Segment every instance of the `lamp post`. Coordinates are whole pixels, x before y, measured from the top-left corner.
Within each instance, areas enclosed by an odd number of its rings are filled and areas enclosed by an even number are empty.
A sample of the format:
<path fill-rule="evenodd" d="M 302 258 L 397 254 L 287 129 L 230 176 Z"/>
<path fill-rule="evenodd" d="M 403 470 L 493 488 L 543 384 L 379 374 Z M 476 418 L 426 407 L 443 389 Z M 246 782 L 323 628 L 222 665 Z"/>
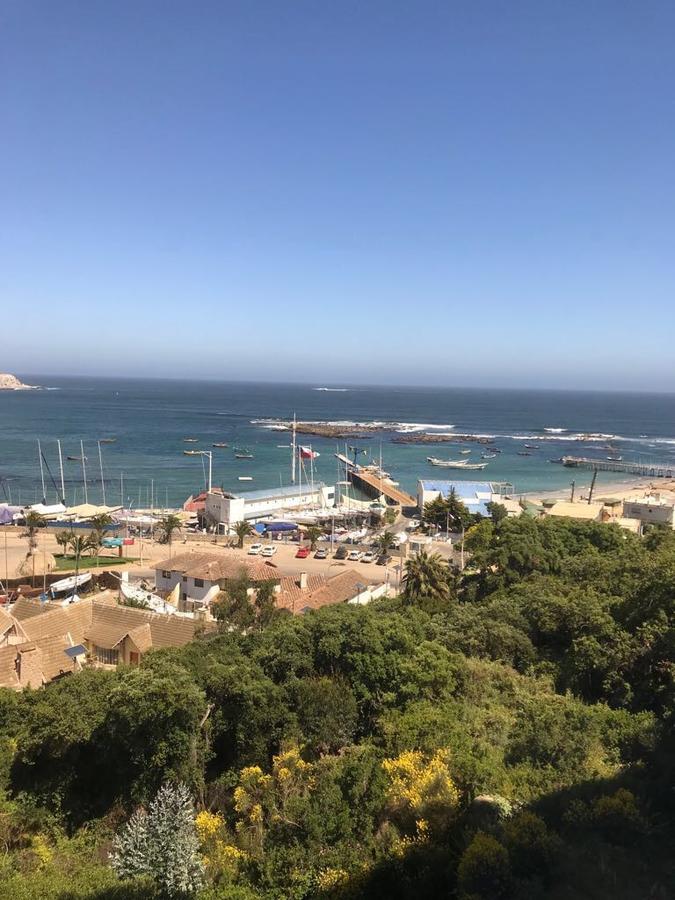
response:
<path fill-rule="evenodd" d="M 199 455 L 207 456 L 209 460 L 208 488 L 208 492 L 211 492 L 212 488 L 212 458 L 213 454 L 212 451 L 198 450 Z"/>

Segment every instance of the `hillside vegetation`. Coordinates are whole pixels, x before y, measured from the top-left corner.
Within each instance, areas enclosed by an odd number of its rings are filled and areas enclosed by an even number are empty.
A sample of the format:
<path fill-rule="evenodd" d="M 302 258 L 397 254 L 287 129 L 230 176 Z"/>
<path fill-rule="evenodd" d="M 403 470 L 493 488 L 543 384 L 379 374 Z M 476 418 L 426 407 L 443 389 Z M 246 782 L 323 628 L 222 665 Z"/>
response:
<path fill-rule="evenodd" d="M 673 897 L 675 662 L 675 535 L 655 530 L 642 540 L 613 526 L 522 518 L 478 524 L 469 532 L 470 568 L 462 577 L 429 558 L 417 563 L 404 596 L 365 607 L 336 606 L 300 617 L 282 616 L 245 634 L 227 631 L 180 649 L 150 653 L 139 668 L 83 672 L 37 691 L 0 694 L 0 898 L 139 898 L 193 893 L 210 900 L 333 898 L 576 898 L 636 900 Z M 151 840 L 166 842 L 156 858 L 190 853 L 191 828 L 199 848 L 189 886 L 181 888 L 134 863 Z M 186 796 L 170 795 L 169 785 L 187 786 Z"/>

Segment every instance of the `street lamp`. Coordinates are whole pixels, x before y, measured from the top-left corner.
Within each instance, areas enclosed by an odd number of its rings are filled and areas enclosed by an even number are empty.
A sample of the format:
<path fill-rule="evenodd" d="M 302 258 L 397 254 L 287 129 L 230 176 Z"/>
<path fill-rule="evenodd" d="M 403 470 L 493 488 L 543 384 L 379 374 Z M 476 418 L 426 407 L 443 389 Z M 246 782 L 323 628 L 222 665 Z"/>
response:
<path fill-rule="evenodd" d="M 196 451 L 197 455 L 207 456 L 209 460 L 208 490 L 210 493 L 212 489 L 212 458 L 213 454 L 212 451 L 202 450 Z"/>

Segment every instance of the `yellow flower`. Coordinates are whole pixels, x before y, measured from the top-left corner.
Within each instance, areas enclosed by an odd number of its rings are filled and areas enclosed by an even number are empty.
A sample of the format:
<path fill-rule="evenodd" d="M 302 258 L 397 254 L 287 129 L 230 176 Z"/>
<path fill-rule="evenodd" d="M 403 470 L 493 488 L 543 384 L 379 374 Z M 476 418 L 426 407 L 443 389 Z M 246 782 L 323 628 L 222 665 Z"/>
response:
<path fill-rule="evenodd" d="M 207 843 L 212 840 L 225 823 L 223 817 L 205 810 L 197 814 L 195 819 L 195 823 L 200 842 L 202 845 Z"/>

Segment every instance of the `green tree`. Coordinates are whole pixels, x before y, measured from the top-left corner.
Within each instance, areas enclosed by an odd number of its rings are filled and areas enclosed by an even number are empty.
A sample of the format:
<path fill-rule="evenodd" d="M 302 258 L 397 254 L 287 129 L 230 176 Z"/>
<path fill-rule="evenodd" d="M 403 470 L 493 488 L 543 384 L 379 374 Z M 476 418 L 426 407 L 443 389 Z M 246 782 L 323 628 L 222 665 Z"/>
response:
<path fill-rule="evenodd" d="M 56 533 L 54 537 L 61 550 L 63 555 L 65 556 L 71 544 L 74 535 L 72 531 L 61 531 Z"/>
<path fill-rule="evenodd" d="M 404 567 L 403 596 L 407 602 L 412 603 L 423 599 L 442 600 L 449 600 L 451 596 L 451 583 L 452 575 L 448 567 L 439 554 L 422 550 L 407 560 Z"/>
<path fill-rule="evenodd" d="M 174 533 L 182 528 L 182 520 L 177 514 L 167 514 L 161 518 L 157 526 L 158 539 L 160 543 L 168 543 L 171 548 Z"/>
<path fill-rule="evenodd" d="M 34 553 L 37 547 L 37 535 L 38 529 L 44 527 L 44 519 L 36 512 L 30 509 L 25 515 L 25 524 L 26 530 L 25 535 L 28 539 L 29 551 L 29 555 Z"/>
<path fill-rule="evenodd" d="M 318 541 L 320 537 L 323 533 L 323 529 L 318 526 L 314 525 L 309 525 L 305 530 L 305 535 L 306 539 L 310 541 L 310 548 L 312 551 L 315 550 Z"/>
<path fill-rule="evenodd" d="M 386 554 L 395 546 L 396 542 L 394 534 L 390 530 L 385 530 L 382 534 L 378 535 L 375 541 L 376 546 L 381 554 Z"/>
<path fill-rule="evenodd" d="M 197 893 L 203 884 L 203 864 L 201 860 L 193 805 L 188 788 L 183 784 L 165 784 L 159 790 L 146 811 L 142 809 L 136 811 L 125 827 L 114 839 L 111 864 L 119 878 L 124 879 L 146 876 L 152 879 L 166 898 L 178 898 Z"/>
<path fill-rule="evenodd" d="M 250 523 L 244 520 L 237 522 L 234 526 L 234 531 L 237 537 L 238 541 L 237 545 L 239 549 L 243 549 L 245 538 L 253 533 L 253 529 Z"/>
<path fill-rule="evenodd" d="M 478 832 L 464 852 L 458 865 L 458 885 L 460 897 L 484 900 L 491 900 L 505 896 L 509 888 L 511 877 L 508 852 L 496 838 L 483 832 Z"/>

